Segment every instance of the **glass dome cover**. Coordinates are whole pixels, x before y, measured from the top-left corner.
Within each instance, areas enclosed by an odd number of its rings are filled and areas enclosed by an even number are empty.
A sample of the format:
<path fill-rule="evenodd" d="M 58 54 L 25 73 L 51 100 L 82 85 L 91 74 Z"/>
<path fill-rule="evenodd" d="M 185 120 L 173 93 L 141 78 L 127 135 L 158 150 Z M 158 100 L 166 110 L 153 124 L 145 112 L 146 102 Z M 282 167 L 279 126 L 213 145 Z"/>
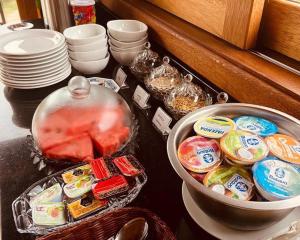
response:
<path fill-rule="evenodd" d="M 96 156 L 108 156 L 112 155 L 118 151 L 129 142 L 133 132 L 132 115 L 128 105 L 122 97 L 111 90 L 101 86 L 90 84 L 89 80 L 81 76 L 75 76 L 69 81 L 68 86 L 58 89 L 43 100 L 36 110 L 33 118 L 32 127 L 32 131 L 34 139 L 38 147 L 47 158 L 58 160 L 67 160 L 75 162 L 84 161 L 92 159 Z"/>
<path fill-rule="evenodd" d="M 153 68 L 154 68 L 160 65 L 161 64 L 161 60 L 158 54 L 150 49 L 152 45 L 148 42 L 146 42 L 145 45 L 145 50 L 144 50 L 137 55 L 134 59 L 130 67 L 131 72 L 139 79 L 142 80 L 149 75 Z"/>
<path fill-rule="evenodd" d="M 181 80 L 179 71 L 174 67 L 169 64 L 170 60 L 166 55 L 163 59 L 163 63 L 162 65 L 158 67 L 153 69 L 150 74 L 145 80 L 145 84 L 148 90 L 152 93 L 155 98 L 159 99 L 163 99 L 165 95 L 169 94 L 178 84 L 180 84 Z"/>
<path fill-rule="evenodd" d="M 169 95 L 165 97 L 164 102 L 167 109 L 173 114 L 174 118 L 178 119 L 195 110 L 202 107 L 212 104 L 212 99 L 208 94 L 203 91 L 201 87 L 193 83 L 192 82 L 193 78 L 191 74 L 187 74 L 181 84 L 176 86 L 170 93 Z"/>

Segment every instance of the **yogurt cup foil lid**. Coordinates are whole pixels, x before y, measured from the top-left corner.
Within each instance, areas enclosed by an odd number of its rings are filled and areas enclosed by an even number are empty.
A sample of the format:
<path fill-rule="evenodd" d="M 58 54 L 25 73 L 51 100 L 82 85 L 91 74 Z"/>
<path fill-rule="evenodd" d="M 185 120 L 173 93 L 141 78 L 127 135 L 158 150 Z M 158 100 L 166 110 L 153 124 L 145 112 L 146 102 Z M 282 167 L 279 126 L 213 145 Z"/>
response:
<path fill-rule="evenodd" d="M 267 137 L 265 140 L 269 148 L 271 153 L 277 157 L 288 162 L 296 164 L 300 164 L 300 144 L 297 140 L 292 137 L 282 134 L 275 134 L 275 135 Z"/>
<path fill-rule="evenodd" d="M 266 119 L 258 117 L 252 116 L 241 116 L 234 119 L 236 123 L 238 129 L 251 132 L 263 137 L 269 136 L 274 134 L 277 133 L 278 129 L 277 125 L 274 123 Z"/>
<path fill-rule="evenodd" d="M 221 166 L 209 172 L 205 177 L 203 181 L 204 185 L 214 191 L 232 198 L 242 200 L 249 200 L 253 197 L 254 193 L 254 185 L 252 181 L 251 177 L 248 171 L 242 168 L 233 166 Z"/>
<path fill-rule="evenodd" d="M 217 166 L 221 163 L 221 158 L 220 160 L 221 153 L 219 144 L 216 140 L 212 139 L 208 139 L 204 137 L 198 136 L 193 136 L 195 137 L 190 137 L 183 141 L 180 145 L 178 149 L 178 157 L 182 165 L 187 169 L 193 172 L 201 173 L 209 171 Z"/>
<path fill-rule="evenodd" d="M 269 157 L 257 163 L 256 162 L 252 169 L 253 173 L 253 177 L 256 185 L 259 191 L 262 191 L 262 195 L 269 200 L 277 200 L 284 199 L 296 196 L 300 194 L 300 174 L 299 169 L 291 164 L 280 160 L 275 157 Z"/>
<path fill-rule="evenodd" d="M 220 138 L 225 134 L 230 131 L 235 129 L 236 127 L 234 121 L 228 118 L 219 116 L 215 116 L 213 117 L 209 117 L 201 119 L 198 120 L 194 125 L 194 130 L 198 135 L 210 138 Z"/>
<path fill-rule="evenodd" d="M 250 164 L 255 162 L 261 160 L 267 156 L 269 151 L 268 147 L 264 141 L 258 136 L 249 132 L 244 131 L 240 130 L 232 130 L 221 138 L 220 145 L 221 143 L 221 148 L 230 159 L 236 159 L 237 161 L 249 163 Z"/>

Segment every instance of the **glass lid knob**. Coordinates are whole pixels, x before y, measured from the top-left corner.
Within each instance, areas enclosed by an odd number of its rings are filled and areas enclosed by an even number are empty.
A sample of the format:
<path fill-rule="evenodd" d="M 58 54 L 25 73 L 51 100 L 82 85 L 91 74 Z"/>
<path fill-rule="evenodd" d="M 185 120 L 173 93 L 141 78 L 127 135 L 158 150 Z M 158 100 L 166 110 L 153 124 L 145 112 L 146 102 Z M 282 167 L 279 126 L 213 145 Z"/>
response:
<path fill-rule="evenodd" d="M 91 87 L 90 83 L 88 79 L 82 76 L 75 76 L 71 78 L 68 83 L 68 89 L 74 98 L 84 98 L 88 96 L 90 91 L 90 87 Z"/>
<path fill-rule="evenodd" d="M 149 50 L 151 47 L 151 46 L 150 42 L 146 42 L 144 45 L 145 49 Z"/>

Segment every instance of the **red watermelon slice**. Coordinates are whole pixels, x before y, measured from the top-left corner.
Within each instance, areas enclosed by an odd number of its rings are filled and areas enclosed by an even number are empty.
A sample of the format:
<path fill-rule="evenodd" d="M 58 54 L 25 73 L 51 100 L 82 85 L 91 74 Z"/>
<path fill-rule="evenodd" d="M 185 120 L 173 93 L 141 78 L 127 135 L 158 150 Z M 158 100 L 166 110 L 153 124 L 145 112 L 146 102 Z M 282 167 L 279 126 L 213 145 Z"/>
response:
<path fill-rule="evenodd" d="M 92 159 L 94 158 L 93 151 L 93 147 L 91 139 L 88 134 L 84 134 L 80 136 L 62 144 L 58 146 L 49 149 L 44 152 L 47 157 L 54 159 L 69 159 L 75 162 Z"/>

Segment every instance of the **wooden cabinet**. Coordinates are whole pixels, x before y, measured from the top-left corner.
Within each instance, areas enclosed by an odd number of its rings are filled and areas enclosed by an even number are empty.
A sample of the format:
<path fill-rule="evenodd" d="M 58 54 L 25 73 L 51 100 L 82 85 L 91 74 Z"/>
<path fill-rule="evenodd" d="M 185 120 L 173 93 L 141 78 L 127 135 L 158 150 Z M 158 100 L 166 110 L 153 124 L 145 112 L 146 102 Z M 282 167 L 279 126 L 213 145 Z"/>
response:
<path fill-rule="evenodd" d="M 265 0 L 183 0 L 146 0 L 149 2 L 197 26 L 241 48 L 246 49 L 253 47 L 255 45 L 259 28 L 264 5 Z"/>

